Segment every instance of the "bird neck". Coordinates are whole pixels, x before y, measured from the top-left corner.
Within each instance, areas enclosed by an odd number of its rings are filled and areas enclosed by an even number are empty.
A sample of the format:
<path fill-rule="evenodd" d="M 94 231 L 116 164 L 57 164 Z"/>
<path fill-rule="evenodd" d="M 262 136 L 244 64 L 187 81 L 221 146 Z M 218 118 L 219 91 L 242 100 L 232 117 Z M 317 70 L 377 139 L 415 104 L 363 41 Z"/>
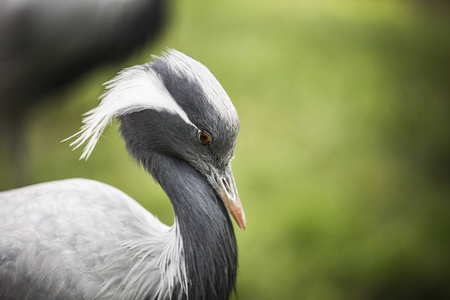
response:
<path fill-rule="evenodd" d="M 186 272 L 188 282 L 187 298 L 192 299 L 228 299 L 235 285 L 237 265 L 237 247 L 233 227 L 227 211 L 223 203 L 203 176 L 186 162 L 163 155 L 154 154 L 159 157 L 153 157 L 147 168 L 169 197 L 171 201 L 182 241 Z"/>

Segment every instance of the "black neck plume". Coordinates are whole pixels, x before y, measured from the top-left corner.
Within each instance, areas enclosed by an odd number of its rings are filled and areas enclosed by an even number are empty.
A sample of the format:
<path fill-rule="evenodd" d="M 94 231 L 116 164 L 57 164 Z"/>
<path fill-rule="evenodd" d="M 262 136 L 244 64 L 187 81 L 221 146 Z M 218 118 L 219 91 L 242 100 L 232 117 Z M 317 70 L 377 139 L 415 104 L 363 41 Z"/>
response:
<path fill-rule="evenodd" d="M 171 200 L 177 222 L 178 222 L 183 243 L 185 262 L 188 280 L 188 299 L 228 299 L 235 285 L 237 268 L 237 246 L 233 227 L 227 211 L 223 203 L 203 176 L 186 162 L 160 154 L 154 154 L 151 160 L 143 163 L 149 172 L 161 186 Z"/>

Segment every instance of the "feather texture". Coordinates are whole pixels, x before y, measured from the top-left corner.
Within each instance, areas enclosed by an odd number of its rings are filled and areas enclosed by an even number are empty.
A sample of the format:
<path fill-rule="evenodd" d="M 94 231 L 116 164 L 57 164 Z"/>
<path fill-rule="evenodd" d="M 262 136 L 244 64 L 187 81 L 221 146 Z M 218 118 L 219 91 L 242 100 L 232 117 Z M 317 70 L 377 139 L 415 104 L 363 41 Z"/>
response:
<path fill-rule="evenodd" d="M 73 179 L 63 181 L 51 182 L 0 193 L 0 202 L 2 206 L 0 213 L 0 299 L 39 299 L 39 294 L 44 299 L 143 299 L 149 295 L 157 295 L 156 299 L 169 299 L 174 291 L 178 289 L 179 295 L 175 299 L 181 299 L 181 292 L 186 292 L 186 277 L 182 256 L 183 248 L 178 225 L 171 227 L 166 226 L 131 198 L 115 188 L 95 181 L 80 179 Z"/>

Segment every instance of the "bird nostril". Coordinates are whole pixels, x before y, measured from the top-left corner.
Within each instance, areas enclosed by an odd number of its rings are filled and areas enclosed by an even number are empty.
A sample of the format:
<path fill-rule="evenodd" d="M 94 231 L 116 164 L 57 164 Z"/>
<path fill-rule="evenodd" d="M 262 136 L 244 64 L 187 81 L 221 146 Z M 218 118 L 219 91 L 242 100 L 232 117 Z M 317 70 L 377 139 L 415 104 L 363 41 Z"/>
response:
<path fill-rule="evenodd" d="M 231 191 L 228 181 L 226 179 L 222 179 L 222 183 L 226 190 L 229 195 L 231 195 Z"/>

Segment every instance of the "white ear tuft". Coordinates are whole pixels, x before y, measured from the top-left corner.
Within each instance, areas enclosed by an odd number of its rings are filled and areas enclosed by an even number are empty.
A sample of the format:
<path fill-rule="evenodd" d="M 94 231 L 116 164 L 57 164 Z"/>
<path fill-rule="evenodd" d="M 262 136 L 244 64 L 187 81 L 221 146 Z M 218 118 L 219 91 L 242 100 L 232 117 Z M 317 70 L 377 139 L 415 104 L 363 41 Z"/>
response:
<path fill-rule="evenodd" d="M 128 68 L 122 71 L 113 79 L 106 83 L 106 91 L 100 98 L 101 102 L 98 106 L 86 113 L 83 119 L 83 125 L 80 131 L 72 136 L 63 141 L 76 137 L 78 138 L 69 145 L 76 149 L 84 144 L 86 145 L 80 159 L 88 159 L 104 130 L 112 121 L 115 117 L 147 109 L 164 110 L 178 115 L 189 124 L 192 124 L 186 114 L 182 109 L 175 101 L 165 87 L 163 82 L 148 64 L 144 64 Z"/>

